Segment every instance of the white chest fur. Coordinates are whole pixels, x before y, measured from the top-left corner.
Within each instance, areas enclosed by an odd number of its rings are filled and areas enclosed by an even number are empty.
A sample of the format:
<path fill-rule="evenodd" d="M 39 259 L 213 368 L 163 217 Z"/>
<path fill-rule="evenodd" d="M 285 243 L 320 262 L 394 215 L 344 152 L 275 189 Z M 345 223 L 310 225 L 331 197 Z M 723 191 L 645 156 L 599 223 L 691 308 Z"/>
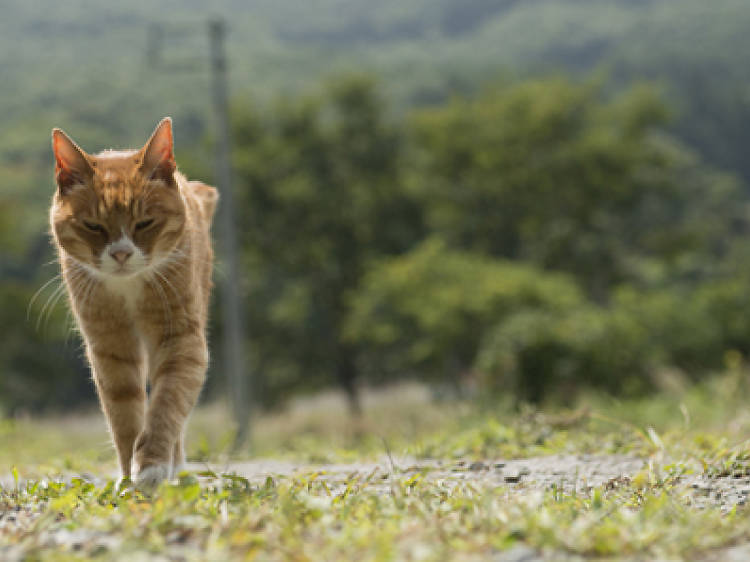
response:
<path fill-rule="evenodd" d="M 122 299 L 126 310 L 128 314 L 133 315 L 137 309 L 137 305 L 143 296 L 144 286 L 144 282 L 141 276 L 118 277 L 112 276 L 104 279 L 104 286 L 107 291 L 113 295 Z"/>

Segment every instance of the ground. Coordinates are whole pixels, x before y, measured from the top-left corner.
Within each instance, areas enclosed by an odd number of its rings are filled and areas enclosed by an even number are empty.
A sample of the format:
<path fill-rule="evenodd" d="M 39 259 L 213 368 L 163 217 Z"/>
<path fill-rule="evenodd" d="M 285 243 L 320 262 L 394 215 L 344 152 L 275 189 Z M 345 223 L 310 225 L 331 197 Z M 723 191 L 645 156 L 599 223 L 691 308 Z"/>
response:
<path fill-rule="evenodd" d="M 750 489 L 750 462 L 745 438 L 750 432 L 745 374 L 736 371 L 699 386 L 672 388 L 655 396 L 624 401 L 598 396 L 586 396 L 572 408 L 515 409 L 501 402 L 435 401 L 424 387 L 411 385 L 367 394 L 363 419 L 351 421 L 335 394 L 292 403 L 282 411 L 256 418 L 249 450 L 229 456 L 225 452 L 232 437 L 219 405 L 202 407 L 191 422 L 188 471 L 150 496 L 114 490 L 114 461 L 100 415 L 2 422 L 0 460 L 0 559 L 245 560 L 480 560 L 675 559 L 744 560 L 750 556 L 750 510 L 745 505 Z"/>

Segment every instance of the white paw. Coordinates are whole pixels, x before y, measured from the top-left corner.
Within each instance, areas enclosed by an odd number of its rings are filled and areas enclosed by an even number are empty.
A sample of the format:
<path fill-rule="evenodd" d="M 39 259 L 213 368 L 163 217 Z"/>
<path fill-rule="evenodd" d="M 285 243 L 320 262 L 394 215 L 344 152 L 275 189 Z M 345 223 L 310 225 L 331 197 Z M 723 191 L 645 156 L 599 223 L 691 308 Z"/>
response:
<path fill-rule="evenodd" d="M 152 491 L 157 488 L 160 483 L 170 477 L 170 466 L 167 464 L 158 464 L 156 465 L 152 465 L 140 470 L 136 478 L 136 488 L 143 491 Z"/>
<path fill-rule="evenodd" d="M 120 476 L 115 483 L 115 490 L 119 493 L 123 492 L 127 490 L 132 487 L 133 483 L 129 476 Z"/>

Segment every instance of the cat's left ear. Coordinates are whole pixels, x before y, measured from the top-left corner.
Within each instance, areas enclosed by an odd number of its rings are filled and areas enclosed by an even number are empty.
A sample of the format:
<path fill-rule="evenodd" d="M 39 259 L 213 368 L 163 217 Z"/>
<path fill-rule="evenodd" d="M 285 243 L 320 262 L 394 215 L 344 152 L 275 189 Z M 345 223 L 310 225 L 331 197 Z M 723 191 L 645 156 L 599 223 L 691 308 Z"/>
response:
<path fill-rule="evenodd" d="M 174 173 L 176 169 L 173 148 L 172 123 L 171 118 L 167 117 L 160 122 L 142 150 L 143 159 L 142 160 L 141 171 L 150 179 L 159 179 L 164 181 L 169 184 L 174 184 Z"/>
<path fill-rule="evenodd" d="M 55 128 L 52 132 L 52 146 L 55 159 L 55 177 L 61 194 L 66 195 L 75 185 L 88 183 L 94 173 L 87 154 L 71 139 L 61 129 Z"/>

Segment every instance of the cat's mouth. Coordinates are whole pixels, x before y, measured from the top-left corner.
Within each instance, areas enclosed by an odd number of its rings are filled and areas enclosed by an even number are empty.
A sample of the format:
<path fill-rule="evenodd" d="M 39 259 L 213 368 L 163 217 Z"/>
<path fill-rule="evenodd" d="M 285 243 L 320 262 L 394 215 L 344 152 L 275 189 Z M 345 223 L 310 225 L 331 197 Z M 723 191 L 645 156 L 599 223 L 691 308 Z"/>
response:
<path fill-rule="evenodd" d="M 124 264 L 115 267 L 105 272 L 106 274 L 117 277 L 130 277 L 138 275 L 142 272 L 142 268 L 135 267 L 129 264 Z"/>

